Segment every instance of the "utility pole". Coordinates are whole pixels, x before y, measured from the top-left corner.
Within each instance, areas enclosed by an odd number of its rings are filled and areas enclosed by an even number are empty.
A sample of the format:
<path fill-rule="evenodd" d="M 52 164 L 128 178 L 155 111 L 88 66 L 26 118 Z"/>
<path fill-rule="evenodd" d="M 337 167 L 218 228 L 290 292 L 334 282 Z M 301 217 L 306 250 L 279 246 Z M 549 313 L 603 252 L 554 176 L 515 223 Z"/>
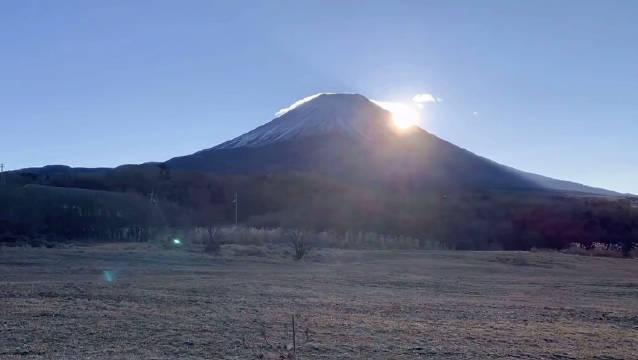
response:
<path fill-rule="evenodd" d="M 0 163 L 0 185 L 4 186 L 6 182 L 5 178 L 4 169 L 4 163 Z"/>
<path fill-rule="evenodd" d="M 238 221 L 238 196 L 237 192 L 235 192 L 233 202 L 235 206 L 235 225 L 237 225 Z"/>

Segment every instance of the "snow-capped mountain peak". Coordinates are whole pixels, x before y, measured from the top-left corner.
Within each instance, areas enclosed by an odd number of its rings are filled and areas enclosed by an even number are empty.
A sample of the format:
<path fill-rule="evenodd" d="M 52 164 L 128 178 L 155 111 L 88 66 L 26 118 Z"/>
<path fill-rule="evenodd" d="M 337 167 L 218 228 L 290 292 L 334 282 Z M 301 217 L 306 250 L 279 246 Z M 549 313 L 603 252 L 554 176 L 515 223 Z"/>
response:
<path fill-rule="evenodd" d="M 258 147 L 295 138 L 336 133 L 357 137 L 369 138 L 391 130 L 391 113 L 360 94 L 337 94 L 321 93 L 304 98 L 281 110 L 277 113 L 278 117 L 268 123 L 234 139 L 217 146 L 213 149 L 230 149 L 244 147 Z"/>
<path fill-rule="evenodd" d="M 295 172 L 308 172 L 340 179 L 360 181 L 391 185 L 391 190 L 416 188 L 442 189 L 446 191 L 487 189 L 526 190 L 547 190 L 609 196 L 621 196 L 612 192 L 522 172 L 489 160 L 441 139 L 416 126 L 407 131 L 399 129 L 394 123 L 392 113 L 362 95 L 354 94 L 318 94 L 297 101 L 278 112 L 278 117 L 266 124 L 223 144 L 185 156 L 176 157 L 164 163 L 172 169 L 209 172 L 224 174 L 265 174 Z"/>

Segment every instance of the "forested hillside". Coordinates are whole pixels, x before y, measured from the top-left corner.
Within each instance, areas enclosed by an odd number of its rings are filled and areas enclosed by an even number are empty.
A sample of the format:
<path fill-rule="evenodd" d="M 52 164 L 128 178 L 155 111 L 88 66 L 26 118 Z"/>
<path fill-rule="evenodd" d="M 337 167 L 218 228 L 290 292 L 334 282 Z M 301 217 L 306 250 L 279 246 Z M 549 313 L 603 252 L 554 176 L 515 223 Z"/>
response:
<path fill-rule="evenodd" d="M 426 241 L 434 240 L 454 249 L 497 249 L 564 248 L 575 242 L 590 248 L 596 243 L 628 252 L 638 240 L 638 212 L 629 199 L 576 196 L 555 192 L 509 191 L 479 191 L 449 192 L 420 190 L 415 191 L 398 184 L 393 188 L 379 188 L 374 185 L 339 181 L 317 175 L 288 173 L 253 176 L 218 176 L 195 172 L 172 171 L 161 163 L 142 166 L 129 166 L 107 171 L 80 173 L 63 172 L 39 174 L 27 171 L 8 173 L 6 184 L 0 192 L 0 237 L 4 243 L 38 238 L 50 241 L 149 241 L 159 234 L 197 227 L 208 227 L 234 223 L 234 193 L 238 194 L 239 202 L 238 221 L 242 224 L 260 227 L 282 227 L 341 233 L 361 231 L 414 237 Z"/>

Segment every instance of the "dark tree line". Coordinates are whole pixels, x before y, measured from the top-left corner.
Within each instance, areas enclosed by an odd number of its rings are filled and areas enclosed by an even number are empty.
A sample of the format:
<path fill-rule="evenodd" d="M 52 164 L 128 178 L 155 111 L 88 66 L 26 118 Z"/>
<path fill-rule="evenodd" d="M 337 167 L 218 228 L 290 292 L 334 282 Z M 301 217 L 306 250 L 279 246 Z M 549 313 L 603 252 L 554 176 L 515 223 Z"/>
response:
<path fill-rule="evenodd" d="M 214 176 L 201 173 L 173 172 L 163 165 L 149 165 L 83 174 L 64 173 L 54 174 L 10 173 L 9 184 L 0 190 L 0 237 L 10 234 L 67 239 L 85 239 L 131 241 L 146 241 L 161 229 L 203 227 L 232 223 L 234 216 L 232 197 L 235 191 L 240 193 L 240 222 L 254 226 L 296 228 L 320 231 L 368 231 L 437 241 L 457 249 L 492 249 L 527 250 L 534 247 L 561 249 L 576 243 L 587 249 L 599 245 L 629 253 L 638 243 L 638 212 L 628 199 L 593 198 L 569 196 L 543 192 L 501 191 L 474 191 L 449 193 L 439 190 L 421 190 L 376 188 L 307 174 L 291 174 L 248 176 Z"/>

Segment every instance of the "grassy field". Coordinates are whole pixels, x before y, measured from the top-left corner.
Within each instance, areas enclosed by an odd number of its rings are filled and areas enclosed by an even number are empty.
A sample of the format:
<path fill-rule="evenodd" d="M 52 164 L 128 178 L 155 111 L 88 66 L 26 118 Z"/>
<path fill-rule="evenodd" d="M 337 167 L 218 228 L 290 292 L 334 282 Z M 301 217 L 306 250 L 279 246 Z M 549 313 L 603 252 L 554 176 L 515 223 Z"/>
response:
<path fill-rule="evenodd" d="M 260 359 L 292 358 L 292 314 L 296 316 L 297 359 L 533 359 L 638 359 L 638 261 L 632 260 L 586 257 L 553 253 L 370 251 L 317 250 L 298 263 L 277 255 L 278 250 L 227 248 L 219 258 L 184 250 L 165 250 L 142 244 L 132 244 L 54 249 L 0 248 L 0 359 Z"/>

